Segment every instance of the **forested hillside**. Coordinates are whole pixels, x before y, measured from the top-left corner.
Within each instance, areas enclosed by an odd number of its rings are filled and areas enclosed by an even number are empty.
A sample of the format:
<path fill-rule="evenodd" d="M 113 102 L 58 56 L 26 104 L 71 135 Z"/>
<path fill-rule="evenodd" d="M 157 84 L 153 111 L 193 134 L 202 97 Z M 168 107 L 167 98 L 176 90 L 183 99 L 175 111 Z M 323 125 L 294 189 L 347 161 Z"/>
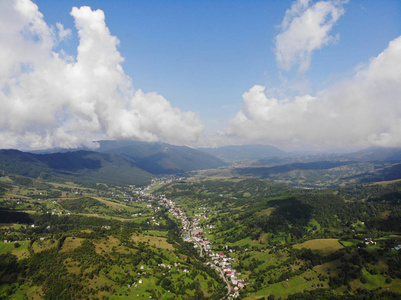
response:
<path fill-rule="evenodd" d="M 150 195 L 138 197 L 142 189 L 129 186 L 118 186 L 88 183 L 84 186 L 77 184 L 64 184 L 39 181 L 35 179 L 22 180 L 18 177 L 0 177 L 4 192 L 0 204 L 0 299 L 125 299 L 134 297 L 160 299 L 164 297 L 171 299 L 222 299 L 226 293 L 223 281 L 216 272 L 206 267 L 192 245 L 181 239 L 179 225 Z"/>
<path fill-rule="evenodd" d="M 315 188 L 325 188 L 362 183 L 395 180 L 401 178 L 401 168 L 399 163 L 386 161 L 366 162 L 334 160 L 335 161 L 317 161 L 298 163 L 282 164 L 270 166 L 254 166 L 234 168 L 232 173 L 241 176 L 255 177 L 263 179 L 268 179 L 276 182 L 289 184 L 300 187 Z"/>
<path fill-rule="evenodd" d="M 345 296 L 345 292 L 356 299 L 368 297 L 398 298 L 401 291 L 401 276 L 397 268 L 401 266 L 401 252 L 396 250 L 401 243 L 401 182 L 381 184 L 359 185 L 343 188 L 320 190 L 297 189 L 253 179 L 191 179 L 164 187 L 158 191 L 173 199 L 191 213 L 194 218 L 199 215 L 199 210 L 208 216 L 200 222 L 206 230 L 205 236 L 215 242 L 214 248 L 230 250 L 223 252 L 235 258 L 234 268 L 239 272 L 247 275 L 249 281 L 253 283 L 242 294 L 245 299 L 260 299 L 256 296 L 287 296 L 292 293 L 292 298 L 311 299 L 318 296 L 325 298 Z M 297 295 L 309 290 L 308 294 Z"/>
<path fill-rule="evenodd" d="M 14 150 L 0 150 L 0 170 L 8 174 L 14 174 L 34 178 L 38 178 L 61 181 L 75 181 L 73 180 L 117 184 L 125 184 L 144 185 L 149 183 L 152 175 L 145 171 L 135 166 L 133 163 L 115 155 L 86 151 L 78 151 L 61 153 L 43 154 L 36 154 Z"/>
<path fill-rule="evenodd" d="M 128 140 L 105 141 L 98 141 L 99 147 L 95 151 L 106 153 L 117 154 L 129 160 L 139 167 L 153 174 L 172 174 L 185 173 L 194 170 L 200 170 L 216 168 L 227 165 L 223 161 L 213 155 L 184 146 L 177 146 L 164 143 L 152 143 Z"/>

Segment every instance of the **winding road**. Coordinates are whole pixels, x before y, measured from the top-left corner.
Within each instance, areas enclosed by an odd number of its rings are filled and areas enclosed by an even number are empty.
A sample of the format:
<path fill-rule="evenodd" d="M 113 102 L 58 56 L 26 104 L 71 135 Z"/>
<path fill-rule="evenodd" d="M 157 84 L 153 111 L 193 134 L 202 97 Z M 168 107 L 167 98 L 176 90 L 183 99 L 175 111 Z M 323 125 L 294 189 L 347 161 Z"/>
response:
<path fill-rule="evenodd" d="M 189 228 L 193 228 L 191 229 L 188 230 L 188 235 L 198 247 L 200 250 L 200 257 L 203 257 L 203 250 L 206 254 L 207 250 L 205 246 L 194 239 L 195 237 L 191 234 L 195 229 L 194 230 L 194 226 L 191 221 Z M 229 296 L 232 290 L 232 287 L 230 281 L 228 280 L 227 279 L 222 268 L 216 265 L 215 268 L 223 279 L 226 284 L 228 292 L 227 291 L 227 296 Z M 199 229 L 195 230 L 197 231 L 199 231 Z"/>

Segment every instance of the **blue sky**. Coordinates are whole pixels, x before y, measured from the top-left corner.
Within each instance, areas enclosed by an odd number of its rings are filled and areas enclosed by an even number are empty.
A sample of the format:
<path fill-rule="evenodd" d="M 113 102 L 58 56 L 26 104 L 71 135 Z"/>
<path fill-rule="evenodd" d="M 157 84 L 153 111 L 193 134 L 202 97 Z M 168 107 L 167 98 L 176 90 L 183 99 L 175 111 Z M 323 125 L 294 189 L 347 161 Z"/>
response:
<path fill-rule="evenodd" d="M 272 52 L 275 26 L 280 23 L 284 13 L 291 1 L 275 1 L 273 5 L 263 1 L 56 1 L 35 1 L 48 23 L 62 22 L 66 27 L 74 29 L 73 20 L 69 14 L 72 6 L 89 6 L 93 9 L 101 9 L 105 12 L 107 25 L 113 35 L 117 36 L 121 43 L 119 49 L 125 60 L 123 66 L 127 74 L 132 77 L 134 86 L 147 92 L 156 91 L 164 96 L 174 105 L 186 110 L 200 111 L 202 118 L 215 119 L 221 117 L 223 107 L 237 106 L 229 113 L 234 114 L 242 102 L 241 95 L 255 83 L 264 84 L 271 80 L 277 85 L 277 76 L 267 76 L 268 70 L 276 70 L 276 63 Z M 70 46 L 69 51 L 76 52 L 77 38 L 65 42 Z"/>
<path fill-rule="evenodd" d="M 193 132 L 197 137 L 175 141 L 161 132 L 149 130 L 149 136 L 141 136 L 137 134 L 117 133 L 117 129 L 109 130 L 100 117 L 100 123 L 107 129 L 85 137 L 136 138 L 147 140 L 161 140 L 178 144 L 199 145 L 219 145 L 231 143 L 257 143 L 274 144 L 287 149 L 313 148 L 317 149 L 336 148 L 355 148 L 373 145 L 394 146 L 375 137 L 385 133 L 394 134 L 390 124 L 377 128 L 362 129 L 357 134 L 362 135 L 359 143 L 352 143 L 355 135 L 346 140 L 339 139 L 340 133 L 331 131 L 331 127 L 326 129 L 334 142 L 318 138 L 322 132 L 307 137 L 297 132 L 279 137 L 273 134 L 263 134 L 267 129 L 275 131 L 274 126 L 286 127 L 286 133 L 294 131 L 297 124 L 282 124 L 252 117 L 250 102 L 244 102 L 243 93 L 260 94 L 260 90 L 249 92 L 255 86 L 264 86 L 265 103 L 276 98 L 281 109 L 286 102 L 294 102 L 296 97 L 316 97 L 321 94 L 330 94 L 333 88 L 348 81 L 355 81 L 358 71 L 369 68 L 370 62 L 386 49 L 390 42 L 401 35 L 401 2 L 396 0 L 372 1 L 301 1 L 108 1 L 48 1 L 34 0 L 48 27 L 54 29 L 58 22 L 71 31 L 67 36 L 51 46 L 51 51 L 59 53 L 63 50 L 75 60 L 80 39 L 71 13 L 72 7 L 89 6 L 93 12 L 98 9 L 104 11 L 106 28 L 120 41 L 117 50 L 125 60 L 121 64 L 127 77 L 132 79 L 133 91 L 140 89 L 145 93 L 156 92 L 167 100 L 173 108 L 198 114 L 198 126 Z M 339 15 L 327 33 L 330 38 L 329 42 L 311 50 L 310 63 L 305 69 L 300 70 L 301 63 L 295 62 L 288 70 L 281 66 L 276 55 L 276 37 L 285 31 L 281 25 L 289 9 L 298 2 L 304 6 L 296 12 L 300 17 L 316 4 L 326 2 L 337 6 L 329 12 L 336 10 Z M 61 146 L 47 129 L 33 133 L 40 136 L 46 131 L 48 144 L 33 145 L 27 137 L 14 136 L 14 140 L 27 140 L 15 145 L 33 147 Z M 54 123 L 52 131 L 70 122 L 65 119 Z M 248 137 L 247 131 L 257 132 L 259 129 L 263 132 Z M 70 145 L 74 146 L 81 141 L 70 138 Z M 12 131 L 12 125 L 4 125 L 3 131 Z M 277 115 L 295 113 L 291 111 L 277 111 Z M 242 112 L 246 117 L 246 122 L 237 115 Z M 61 104 L 64 111 L 68 110 L 65 104 Z M 306 124 L 309 129 L 317 124 Z M 178 125 L 178 129 L 189 124 Z M 201 134 L 199 125 L 204 126 Z M 64 133 L 73 131 L 70 127 Z M 398 115 L 393 119 L 398 122 Z M 345 132 L 351 131 L 344 127 Z"/>
<path fill-rule="evenodd" d="M 290 8 L 292 1 L 117 1 L 46 1 L 35 1 L 49 24 L 61 23 L 74 31 L 74 19 L 69 15 L 72 7 L 90 6 L 93 10 L 100 9 L 105 12 L 106 23 L 110 30 L 121 42 L 119 50 L 125 59 L 123 66 L 125 71 L 133 80 L 134 88 L 140 88 L 146 92 L 156 91 L 167 98 L 173 105 L 185 110 L 199 111 L 202 118 L 214 120 L 221 117 L 230 118 L 242 106 L 242 94 L 255 84 L 276 87 L 282 84 L 274 53 L 274 40 L 286 10 Z M 341 34 L 339 41 L 314 53 L 312 66 L 306 75 L 311 81 L 311 90 L 316 91 L 333 82 L 353 74 L 353 70 L 358 64 L 368 62 L 370 57 L 378 55 L 388 45 L 389 41 L 401 35 L 401 2 L 396 0 L 392 1 L 367 1 L 351 1 L 343 5 L 346 12 L 335 25 L 332 32 Z M 76 53 L 78 41 L 75 31 L 73 37 L 60 46 L 67 47 L 70 53 Z M 282 72 L 291 78 L 295 77 L 294 72 L 290 73 Z"/>

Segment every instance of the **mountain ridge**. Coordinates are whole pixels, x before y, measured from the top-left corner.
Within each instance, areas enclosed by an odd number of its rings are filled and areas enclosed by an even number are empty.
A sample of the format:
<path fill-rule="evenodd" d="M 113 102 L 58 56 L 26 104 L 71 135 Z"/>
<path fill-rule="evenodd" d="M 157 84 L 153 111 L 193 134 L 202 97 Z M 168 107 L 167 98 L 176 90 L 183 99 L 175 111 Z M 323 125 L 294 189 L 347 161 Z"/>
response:
<path fill-rule="evenodd" d="M 100 145 L 95 151 L 104 153 L 117 154 L 131 161 L 137 166 L 153 174 L 173 174 L 184 173 L 195 170 L 212 169 L 228 165 L 220 159 L 210 154 L 185 146 L 177 146 L 159 142 L 152 142 L 154 143 L 126 140 L 108 141 L 104 140 L 96 142 Z"/>
<path fill-rule="evenodd" d="M 185 146 L 178 146 L 160 142 L 147 142 L 122 139 L 120 140 L 102 140 L 96 141 L 98 146 L 96 149 L 84 148 L 74 149 L 74 151 L 84 150 L 117 155 L 122 157 L 133 163 L 138 167 L 146 171 L 155 175 L 168 174 L 184 174 L 189 171 L 211 169 L 226 166 L 227 163 L 216 157 L 208 153 Z M 67 152 L 72 149 L 50 149 L 48 150 L 37 150 L 31 152 L 37 154 Z"/>
<path fill-rule="evenodd" d="M 0 169 L 7 174 L 14 174 L 34 178 L 52 178 L 63 181 L 68 180 L 81 180 L 95 182 L 114 184 L 126 184 L 145 185 L 149 183 L 152 176 L 151 174 L 137 167 L 131 162 L 121 157 L 115 155 L 83 150 L 65 152 L 63 153 L 39 154 L 24 152 L 17 150 L 9 149 L 7 150 L 0 150 Z"/>
<path fill-rule="evenodd" d="M 254 160 L 255 159 L 267 158 L 281 156 L 286 156 L 290 154 L 274 146 L 270 145 L 250 144 L 252 145 L 230 145 L 214 148 L 196 148 L 199 150 L 216 156 L 226 161 Z"/>

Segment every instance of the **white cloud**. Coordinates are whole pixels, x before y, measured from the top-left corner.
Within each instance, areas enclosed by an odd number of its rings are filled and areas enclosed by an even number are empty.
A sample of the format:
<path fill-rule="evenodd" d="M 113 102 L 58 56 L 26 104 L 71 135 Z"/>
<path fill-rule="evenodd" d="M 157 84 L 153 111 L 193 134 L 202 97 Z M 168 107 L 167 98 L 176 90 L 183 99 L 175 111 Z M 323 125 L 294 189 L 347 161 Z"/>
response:
<path fill-rule="evenodd" d="M 281 33 L 276 36 L 275 45 L 275 54 L 280 67 L 288 71 L 295 65 L 299 65 L 299 71 L 305 71 L 309 69 L 311 58 L 313 51 L 331 43 L 339 38 L 339 36 L 330 36 L 329 34 L 332 28 L 340 17 L 345 12 L 342 6 L 344 2 L 339 0 L 322 1 L 312 4 L 310 0 L 298 0 L 292 4 L 291 9 L 287 10 L 281 26 Z"/>
<path fill-rule="evenodd" d="M 238 136 L 248 141 L 269 143 L 288 148 L 300 148 L 313 147 L 319 149 L 334 147 L 365 147 L 373 145 L 390 147 L 401 146 L 401 107 L 400 103 L 401 87 L 401 36 L 388 43 L 389 47 L 368 63 L 365 68 L 359 70 L 352 79 L 344 81 L 318 93 L 314 96 L 308 95 L 296 98 L 292 101 L 286 99 L 282 100 L 267 97 L 264 92 L 264 87 L 255 86 L 243 95 L 244 101 L 243 108 L 231 121 L 227 134 Z"/>
<path fill-rule="evenodd" d="M 68 37 L 71 36 L 72 32 L 71 29 L 65 29 L 63 24 L 59 23 L 56 23 L 56 26 L 58 30 L 59 41 L 63 40 Z"/>
<path fill-rule="evenodd" d="M 100 10 L 92 11 L 89 7 L 73 8 L 70 15 L 74 18 L 80 41 L 76 58 L 69 56 L 62 50 L 56 52 L 57 43 L 71 34 L 71 30 L 65 29 L 61 24 L 57 24 L 57 30 L 46 24 L 36 5 L 28 0 L 4 0 L 0 4 L 0 73 L 0 147 L 5 148 L 15 147 L 24 148 L 73 147 L 91 144 L 92 140 L 103 138 L 130 138 L 148 141 L 164 141 L 177 144 L 195 142 L 204 129 L 197 115 L 192 112 L 184 112 L 172 107 L 168 101 L 156 93 L 145 94 L 140 90 L 134 92 L 131 80 L 124 72 L 121 64 L 124 60 L 117 49 L 120 41 L 111 34 L 106 25 L 104 13 Z"/>

